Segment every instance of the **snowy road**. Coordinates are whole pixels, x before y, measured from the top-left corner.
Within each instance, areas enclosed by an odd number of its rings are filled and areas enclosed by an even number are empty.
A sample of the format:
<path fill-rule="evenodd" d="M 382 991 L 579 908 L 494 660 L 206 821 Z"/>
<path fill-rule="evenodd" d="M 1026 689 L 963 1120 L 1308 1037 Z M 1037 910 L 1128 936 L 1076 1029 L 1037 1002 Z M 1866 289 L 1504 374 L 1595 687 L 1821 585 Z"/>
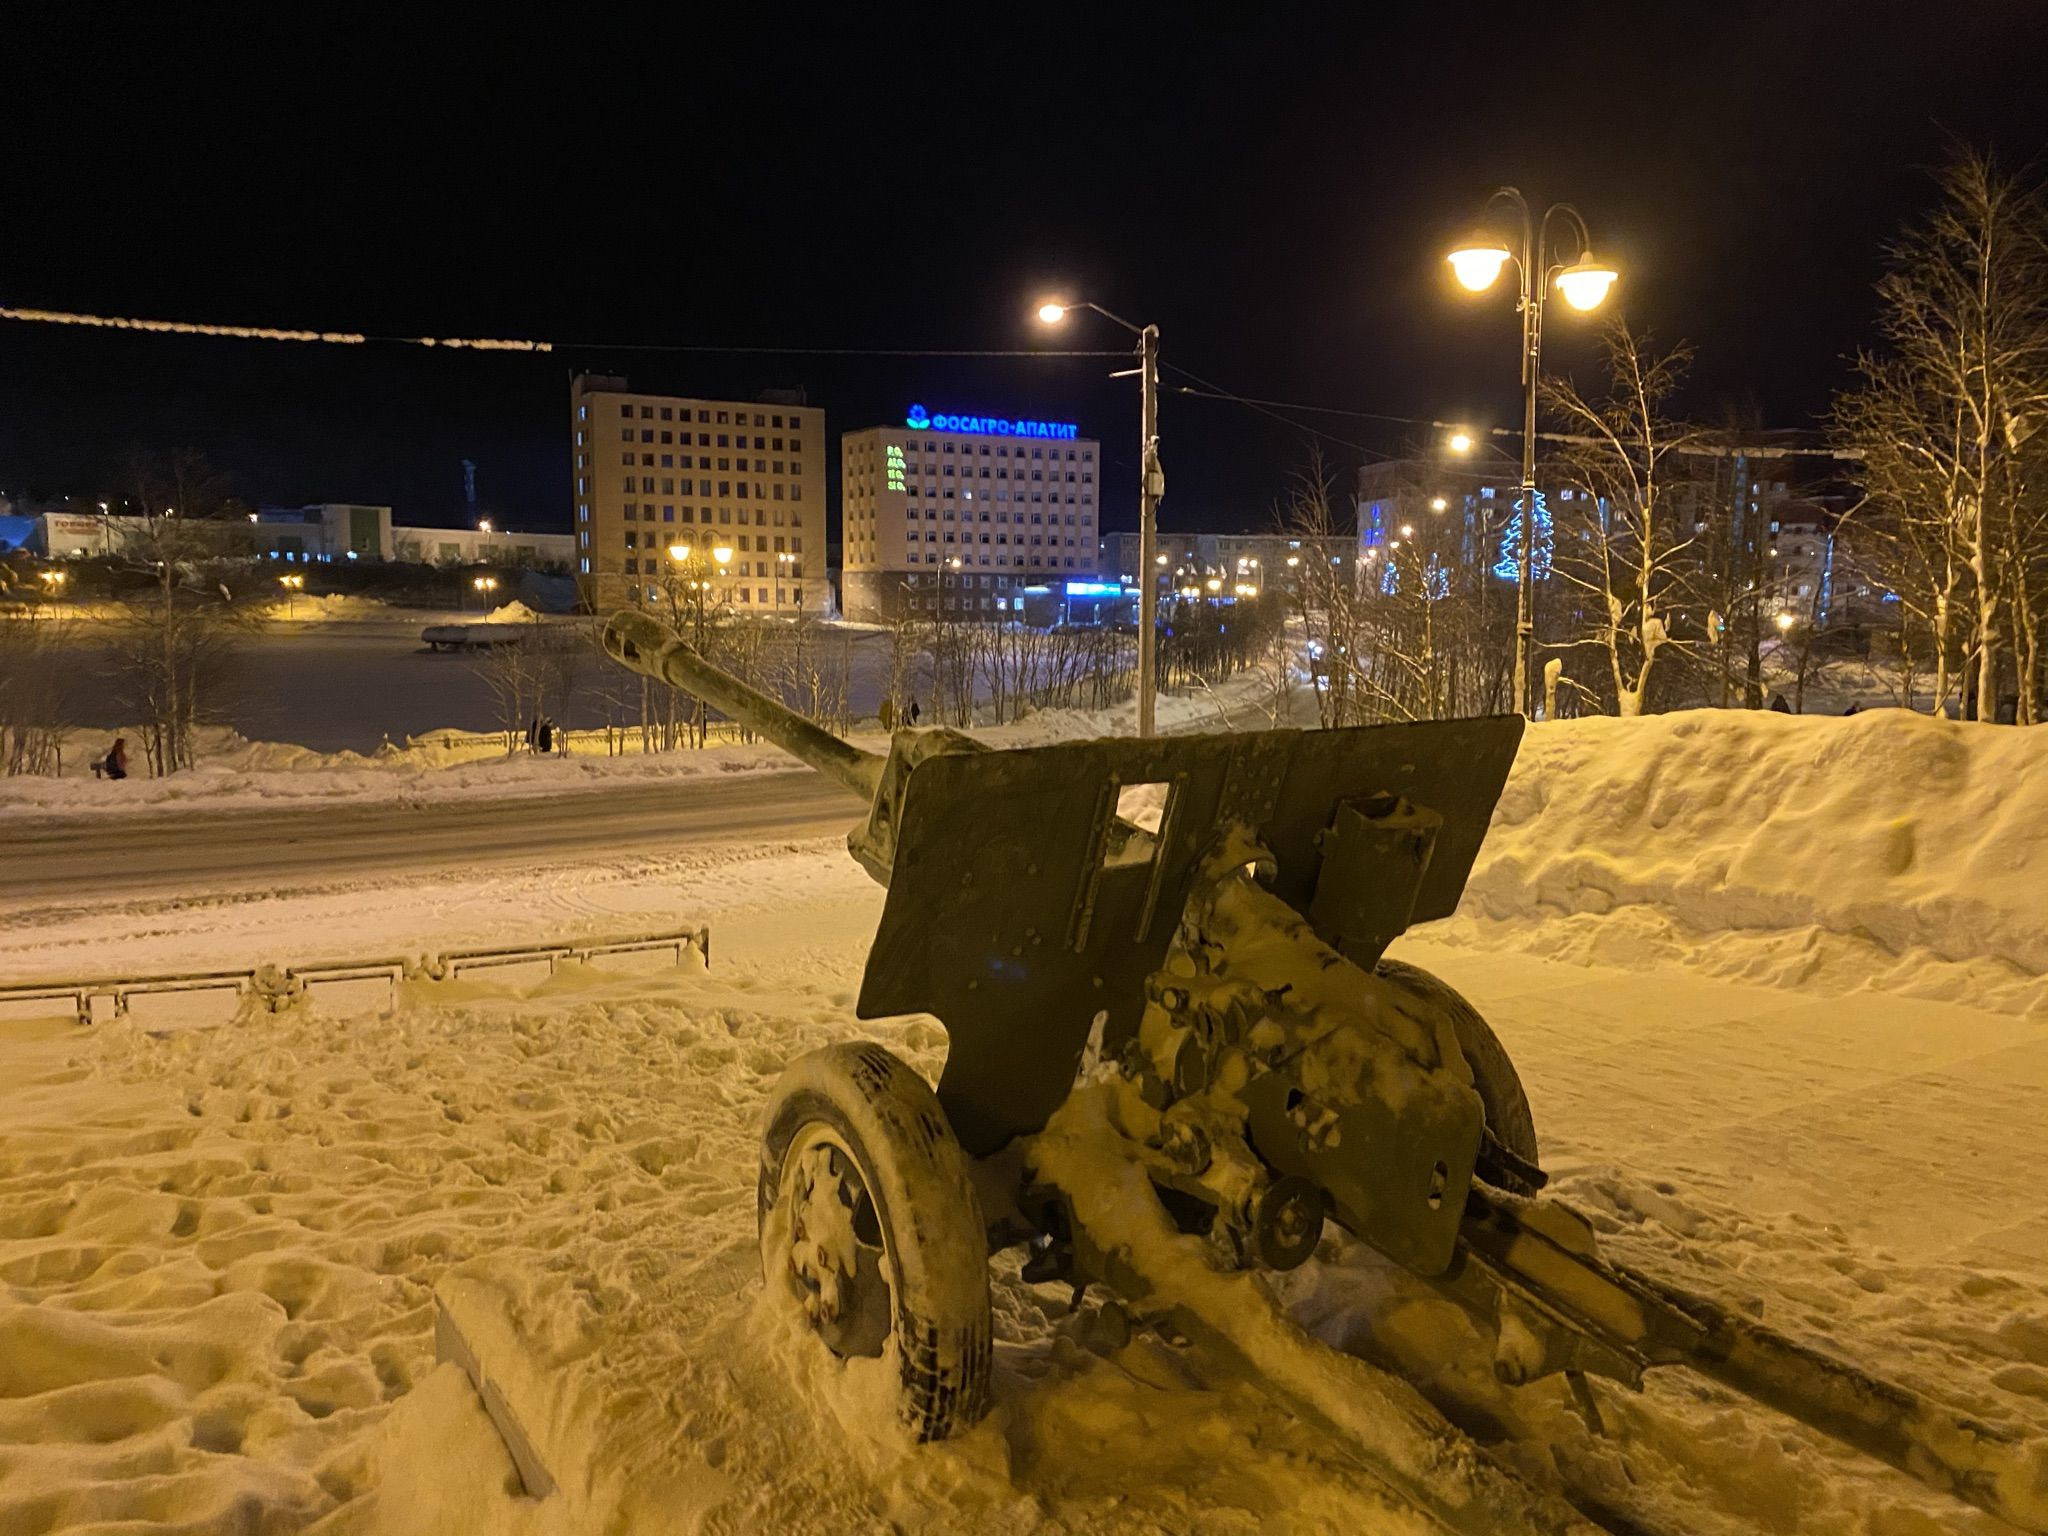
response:
<path fill-rule="evenodd" d="M 46 819 L 11 830 L 0 858 L 0 903 L 66 900 L 80 897 L 274 889 L 368 874 L 542 864 L 623 854 L 671 854 L 710 842 L 807 838 L 843 831 L 859 817 L 861 803 L 815 772 L 795 771 L 661 784 L 622 784 L 559 795 L 388 805 L 288 806 L 273 810 L 158 815 L 117 821 Z"/>

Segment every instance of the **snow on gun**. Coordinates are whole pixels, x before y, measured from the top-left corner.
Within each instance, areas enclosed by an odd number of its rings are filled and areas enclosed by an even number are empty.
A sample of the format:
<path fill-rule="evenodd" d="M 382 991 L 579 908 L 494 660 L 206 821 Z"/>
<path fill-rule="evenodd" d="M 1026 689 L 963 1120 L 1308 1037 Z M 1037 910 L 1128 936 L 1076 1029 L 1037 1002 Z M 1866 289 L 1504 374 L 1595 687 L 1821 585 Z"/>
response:
<path fill-rule="evenodd" d="M 1310 1256 L 1328 1218 L 1457 1302 L 1495 1342 L 1495 1376 L 1513 1386 L 1561 1372 L 1597 1421 L 1588 1375 L 1639 1387 L 1647 1367 L 1685 1365 L 2031 1532 L 2048 1532 L 2048 1451 L 1787 1339 L 1737 1313 L 1601 1258 L 1587 1220 L 1546 1196 L 1530 1108 L 1510 1059 L 1484 1020 L 1449 986 L 1382 953 L 1409 924 L 1454 910 L 1523 731 L 1516 717 L 1355 728 L 1096 741 L 997 751 L 947 729 L 897 731 L 886 758 L 855 748 L 715 667 L 657 620 L 621 612 L 603 638 L 617 662 L 691 692 L 872 801 L 848 848 L 888 893 L 859 994 L 860 1017 L 930 1012 L 947 1026 L 951 1049 L 935 1095 L 909 1068 L 872 1043 L 834 1047 L 793 1064 L 769 1107 L 757 1190 L 765 1269 L 840 1356 L 894 1354 L 905 1418 L 923 1438 L 943 1437 L 984 1411 L 991 1360 L 988 1253 L 1025 1243 L 1027 1279 L 1107 1284 L 1134 1307 L 1238 1356 L 1294 1409 L 1334 1430 L 1394 1493 L 1456 1531 L 1497 1529 L 1507 1508 L 1547 1529 L 1579 1522 L 1481 1455 L 1402 1383 L 1346 1358 L 1335 1396 L 1299 1360 L 1315 1347 L 1230 1271 L 1289 1270 Z M 1160 810 L 1150 831 L 1120 812 L 1141 785 Z M 1092 1041 L 1111 1070 L 1076 1088 Z"/>

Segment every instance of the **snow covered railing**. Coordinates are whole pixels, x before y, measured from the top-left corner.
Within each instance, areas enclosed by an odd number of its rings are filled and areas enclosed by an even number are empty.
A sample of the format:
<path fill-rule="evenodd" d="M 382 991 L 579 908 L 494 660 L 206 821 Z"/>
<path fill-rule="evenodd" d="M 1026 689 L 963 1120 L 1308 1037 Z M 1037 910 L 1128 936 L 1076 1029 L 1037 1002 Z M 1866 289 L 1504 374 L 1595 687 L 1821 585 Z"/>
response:
<path fill-rule="evenodd" d="M 680 968 L 693 952 L 703 966 L 710 962 L 710 932 L 702 927 L 585 942 L 455 949 L 435 954 L 318 961 L 283 967 L 264 965 L 232 970 L 81 979 L 0 985 L 0 1012 L 15 1013 L 39 1003 L 63 1003 L 81 1026 L 106 1017 L 128 1017 L 135 997 L 219 993 L 234 1008 L 252 999 L 266 1011 L 277 1012 L 302 1000 L 313 1001 L 315 989 L 367 983 L 384 985 L 387 1004 L 395 1004 L 400 983 L 453 981 L 473 971 L 529 965 L 544 966 L 551 977 L 563 962 L 586 963 L 609 957 L 671 953 Z"/>

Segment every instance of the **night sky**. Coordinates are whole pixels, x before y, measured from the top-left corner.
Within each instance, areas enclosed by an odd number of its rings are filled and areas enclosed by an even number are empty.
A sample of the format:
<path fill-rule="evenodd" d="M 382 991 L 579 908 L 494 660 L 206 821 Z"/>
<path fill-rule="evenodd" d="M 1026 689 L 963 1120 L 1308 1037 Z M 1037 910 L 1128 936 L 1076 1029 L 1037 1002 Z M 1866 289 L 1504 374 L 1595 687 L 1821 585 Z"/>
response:
<path fill-rule="evenodd" d="M 636 387 L 744 399 L 765 386 L 803 387 L 837 433 L 900 418 L 905 405 L 1075 420 L 1110 446 L 1105 523 L 1134 525 L 1135 381 L 1107 379 L 1115 360 L 754 356 L 631 351 L 617 344 L 849 348 L 1124 347 L 1121 330 L 1078 317 L 1052 342 L 1030 313 L 1051 292 L 1083 297 L 1162 328 L 1164 358 L 1238 393 L 1407 417 L 1516 420 L 1515 322 L 1504 294 L 1472 300 L 1451 289 L 1440 254 L 1501 181 L 1583 209 L 1632 322 L 1699 348 L 1688 408 L 1709 417 L 1747 401 L 1770 426 L 1812 425 L 1866 334 L 1881 243 L 1930 200 L 1926 173 L 1953 134 L 2038 164 L 2048 143 L 2048 7 L 2037 0 L 1689 5 L 1373 6 L 848 7 L 830 22 L 801 6 L 678 7 L 643 25 L 637 8 L 560 7 L 521 31 L 505 6 L 465 31 L 398 16 L 264 33 L 195 20 L 157 31 L 122 11 L 44 6 L 11 18 L 0 82 L 5 199 L 0 302 L 98 313 L 400 334 L 519 336 L 589 344 L 535 358 L 116 336 L 0 322 L 0 491 L 102 493 L 125 445 L 202 447 L 251 502 L 390 502 L 404 522 L 459 522 L 462 458 L 476 459 L 489 507 L 520 526 L 567 529 L 567 374 L 576 367 L 628 373 Z M 1305 450 L 1304 432 L 1234 404 L 1168 396 L 1163 417 L 1167 528 L 1260 526 Z M 1306 415 L 1337 466 L 1404 449 L 1414 427 Z M 1558 312 L 1547 356 L 1553 369 L 1587 372 L 1586 328 Z"/>

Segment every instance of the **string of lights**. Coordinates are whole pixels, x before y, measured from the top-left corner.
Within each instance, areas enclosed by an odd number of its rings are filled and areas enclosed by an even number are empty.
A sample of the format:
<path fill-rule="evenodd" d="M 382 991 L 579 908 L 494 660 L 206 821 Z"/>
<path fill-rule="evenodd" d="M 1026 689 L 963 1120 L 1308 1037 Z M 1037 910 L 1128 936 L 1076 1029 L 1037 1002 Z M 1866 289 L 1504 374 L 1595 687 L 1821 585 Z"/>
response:
<path fill-rule="evenodd" d="M 66 311 L 0 306 L 0 318 L 22 322 L 233 339 L 359 346 L 377 344 L 520 353 L 548 353 L 565 350 L 804 356 L 995 358 L 1105 358 L 1126 356 L 1123 351 L 1097 350 L 1018 349 L 747 346 L 649 342 L 574 342 L 497 338 L 423 337 L 118 317 Z"/>

